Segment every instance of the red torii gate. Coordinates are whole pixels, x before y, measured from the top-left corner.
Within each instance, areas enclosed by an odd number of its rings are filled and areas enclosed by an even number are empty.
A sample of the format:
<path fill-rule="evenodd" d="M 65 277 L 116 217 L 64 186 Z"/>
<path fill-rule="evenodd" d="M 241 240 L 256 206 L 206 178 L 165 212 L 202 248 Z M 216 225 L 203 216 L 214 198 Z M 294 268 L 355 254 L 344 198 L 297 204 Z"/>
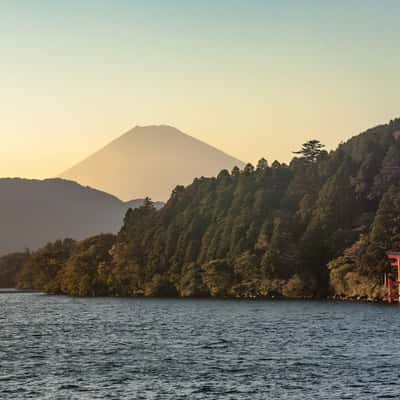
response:
<path fill-rule="evenodd" d="M 388 291 L 388 301 L 392 303 L 395 299 L 393 292 L 393 287 L 395 283 L 397 283 L 398 295 L 398 301 L 400 304 L 400 252 L 390 251 L 389 250 L 386 254 L 390 261 L 391 261 L 390 265 L 397 270 L 395 273 L 397 272 L 397 278 L 396 280 L 392 279 L 390 275 L 387 273 L 385 273 L 385 279 Z"/>

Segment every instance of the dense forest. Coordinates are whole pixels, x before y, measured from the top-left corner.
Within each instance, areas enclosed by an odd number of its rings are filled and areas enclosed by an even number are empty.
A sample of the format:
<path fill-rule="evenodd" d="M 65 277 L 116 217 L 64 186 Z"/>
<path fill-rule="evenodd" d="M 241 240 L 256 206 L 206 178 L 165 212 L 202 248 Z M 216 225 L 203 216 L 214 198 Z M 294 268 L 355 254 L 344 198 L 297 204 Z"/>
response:
<path fill-rule="evenodd" d="M 116 236 L 104 234 L 77 242 L 70 240 L 58 241 L 28 255 L 18 276 L 18 287 L 39 289 L 51 293 L 61 293 L 79 296 L 201 296 L 250 298 L 263 297 L 322 297 L 333 296 L 346 298 L 383 299 L 384 293 L 382 276 L 387 267 L 385 250 L 400 248 L 400 118 L 369 130 L 338 146 L 337 150 L 327 153 L 317 140 L 307 142 L 288 165 L 261 159 L 255 167 L 248 163 L 243 169 L 223 170 L 214 178 L 199 178 L 187 187 L 177 186 L 164 208 L 157 210 L 148 198 L 141 208 L 127 211 L 121 230 Z"/>
<path fill-rule="evenodd" d="M 15 288 L 17 284 L 17 277 L 23 268 L 30 255 L 28 251 L 24 252 L 20 252 L 12 253 L 0 257 L 0 289 L 9 288 Z"/>

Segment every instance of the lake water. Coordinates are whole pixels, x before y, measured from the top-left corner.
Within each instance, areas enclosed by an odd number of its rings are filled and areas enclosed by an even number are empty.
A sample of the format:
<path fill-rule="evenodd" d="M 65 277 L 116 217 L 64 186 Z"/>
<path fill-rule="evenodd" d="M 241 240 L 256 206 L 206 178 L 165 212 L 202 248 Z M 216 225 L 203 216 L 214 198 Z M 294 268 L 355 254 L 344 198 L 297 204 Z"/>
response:
<path fill-rule="evenodd" d="M 291 301 L 237 301 L 97 298 L 89 299 L 49 296 L 38 294 L 4 294 L 0 295 L 0 399 L 27 399 L 163 399 L 370 399 L 399 398 L 400 382 L 400 306 L 331 302 Z"/>

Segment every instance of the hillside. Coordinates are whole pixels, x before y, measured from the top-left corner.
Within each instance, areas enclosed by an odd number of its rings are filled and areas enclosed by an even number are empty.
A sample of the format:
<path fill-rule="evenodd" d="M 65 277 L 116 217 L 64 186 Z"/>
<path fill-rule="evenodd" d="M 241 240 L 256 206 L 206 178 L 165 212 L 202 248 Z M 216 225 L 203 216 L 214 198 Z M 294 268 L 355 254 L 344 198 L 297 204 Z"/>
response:
<path fill-rule="evenodd" d="M 49 246 L 32 256 L 19 280 L 19 286 L 39 288 L 53 292 L 77 295 L 173 296 L 256 297 L 336 297 L 384 300 L 383 272 L 387 270 L 386 252 L 389 248 L 400 251 L 400 120 L 397 119 L 356 136 L 330 153 L 319 151 L 311 157 L 304 154 L 294 158 L 289 165 L 261 160 L 256 168 L 249 164 L 243 170 L 221 171 L 217 177 L 196 179 L 190 186 L 176 188 L 166 205 L 158 212 L 150 202 L 126 214 L 123 226 L 116 238 L 102 235 L 71 244 L 59 243 L 57 248 Z M 43 273 L 48 258 L 56 258 L 63 248 L 56 268 Z"/>
<path fill-rule="evenodd" d="M 19 253 L 13 253 L 2 256 L 0 256 L 0 289 L 16 288 L 17 281 L 17 277 L 23 267 L 25 262 L 29 259 L 29 252 L 21 252 Z"/>
<path fill-rule="evenodd" d="M 121 225 L 125 213 L 128 208 L 141 205 L 144 200 L 137 200 L 126 203 L 111 195 L 61 179 L 34 180 L 5 178 L 0 180 L 0 255 L 16 251 L 20 251 L 26 248 L 35 249 L 44 245 L 49 241 L 66 238 L 82 239 L 92 235 L 104 232 L 116 233 Z"/>
<path fill-rule="evenodd" d="M 242 162 L 205 143 L 185 134 L 170 126 L 158 126 L 136 127 L 126 133 L 80 163 L 61 174 L 62 178 L 69 179 L 110 193 L 124 200 L 149 197 L 163 201 L 168 199 L 176 185 L 188 185 L 195 177 L 206 176 L 214 176 L 222 169 L 226 168 L 230 169 L 236 165 L 242 167 Z"/>

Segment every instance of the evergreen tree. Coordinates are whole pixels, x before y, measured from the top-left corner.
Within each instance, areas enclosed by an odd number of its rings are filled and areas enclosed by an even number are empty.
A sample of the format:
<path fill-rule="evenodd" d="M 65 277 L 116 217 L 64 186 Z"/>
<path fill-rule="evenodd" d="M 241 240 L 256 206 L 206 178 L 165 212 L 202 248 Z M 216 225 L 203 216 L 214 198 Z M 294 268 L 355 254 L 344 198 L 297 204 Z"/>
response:
<path fill-rule="evenodd" d="M 296 154 L 300 154 L 306 161 L 314 163 L 324 154 L 323 149 L 325 146 L 318 140 L 310 140 L 302 145 L 302 147 L 299 151 L 295 151 L 292 153 Z"/>

